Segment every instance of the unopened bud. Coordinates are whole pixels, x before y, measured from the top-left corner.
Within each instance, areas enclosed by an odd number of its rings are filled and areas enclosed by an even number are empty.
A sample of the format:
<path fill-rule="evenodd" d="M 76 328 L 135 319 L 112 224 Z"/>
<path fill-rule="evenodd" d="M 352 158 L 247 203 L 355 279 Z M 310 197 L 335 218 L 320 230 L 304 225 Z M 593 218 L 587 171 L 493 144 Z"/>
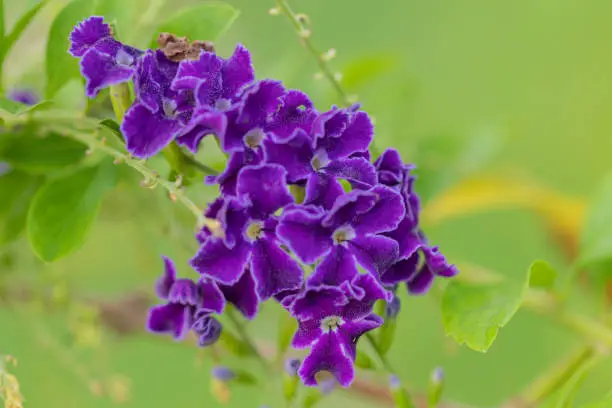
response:
<path fill-rule="evenodd" d="M 177 201 L 177 197 L 175 193 L 171 192 L 169 192 L 168 195 L 170 199 L 172 202 L 176 202 Z"/>
<path fill-rule="evenodd" d="M 297 376 L 298 371 L 300 366 L 300 360 L 296 359 L 287 359 L 285 362 L 285 370 L 288 375 L 293 376 Z"/>
<path fill-rule="evenodd" d="M 308 29 L 304 28 L 300 30 L 299 34 L 301 38 L 306 39 L 310 37 L 312 33 L 310 29 Z"/>
<path fill-rule="evenodd" d="M 117 157 L 113 162 L 113 164 L 117 165 L 121 164 L 125 162 L 125 158 L 123 157 Z"/>
<path fill-rule="evenodd" d="M 268 14 L 272 16 L 276 16 L 280 14 L 281 12 L 281 10 L 280 9 L 275 7 L 268 10 Z"/>
<path fill-rule="evenodd" d="M 234 371 L 227 367 L 223 366 L 216 366 L 212 369 L 211 373 L 214 378 L 218 380 L 223 382 L 227 382 L 230 381 L 236 377 L 236 375 Z"/>
<path fill-rule="evenodd" d="M 428 397 L 428 406 L 433 408 L 437 407 L 441 399 L 444 387 L 444 379 L 445 375 L 442 367 L 436 367 L 433 371 L 431 376 L 429 385 L 427 399 Z"/>
<path fill-rule="evenodd" d="M 315 73 L 313 77 L 315 78 L 313 79 L 320 80 L 324 79 L 324 74 L 322 72 L 319 72 Z"/>
<path fill-rule="evenodd" d="M 397 376 L 392 374 L 389 378 L 389 386 L 394 403 L 397 408 L 409 408 L 414 407 L 410 399 L 409 395 L 403 387 L 400 380 Z"/>
<path fill-rule="evenodd" d="M 333 75 L 333 76 L 336 81 L 341 81 L 343 77 L 342 73 L 338 72 Z"/>
<path fill-rule="evenodd" d="M 331 48 L 325 53 L 321 55 L 321 58 L 325 61 L 329 61 L 333 59 L 336 55 L 336 50 L 333 48 Z"/>
<path fill-rule="evenodd" d="M 306 14 L 302 13 L 298 13 L 295 17 L 300 23 L 306 25 L 310 25 L 310 20 L 308 16 Z"/>
<path fill-rule="evenodd" d="M 85 156 L 89 156 L 88 157 L 92 155 L 93 153 L 93 149 L 91 148 L 87 149 L 85 152 Z"/>
<path fill-rule="evenodd" d="M 391 301 L 387 302 L 385 309 L 385 318 L 392 319 L 396 319 L 401 309 L 401 303 L 399 297 L 396 295 L 394 295 Z"/>

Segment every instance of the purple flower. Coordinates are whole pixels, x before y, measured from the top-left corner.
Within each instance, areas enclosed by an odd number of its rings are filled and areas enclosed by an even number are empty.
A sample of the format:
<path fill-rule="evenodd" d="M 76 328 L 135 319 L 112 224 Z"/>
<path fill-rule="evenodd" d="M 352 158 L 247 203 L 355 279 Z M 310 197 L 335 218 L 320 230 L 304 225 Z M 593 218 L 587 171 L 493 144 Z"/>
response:
<path fill-rule="evenodd" d="M 91 98 L 95 97 L 100 90 L 111 85 L 130 80 L 134 74 L 136 64 L 143 52 L 135 48 L 123 44 L 114 38 L 110 26 L 104 22 L 103 17 L 93 16 L 83 21 L 76 26 L 69 37 L 71 44 L 69 51 L 73 56 L 81 58 L 81 72 L 86 80 L 86 95 Z"/>
<path fill-rule="evenodd" d="M 204 346 L 212 343 L 218 339 L 221 331 L 221 325 L 211 317 L 211 313 L 220 313 L 224 310 L 225 300 L 221 291 L 215 284 L 202 278 L 197 283 L 189 279 L 177 279 L 175 266 L 171 260 L 164 257 L 165 270 L 163 275 L 156 283 L 156 293 L 159 298 L 165 301 L 165 304 L 154 306 L 150 309 L 146 327 L 152 332 L 163 334 L 172 334 L 175 339 L 183 339 L 192 328 L 200 338 L 200 344 Z"/>
<path fill-rule="evenodd" d="M 292 307 L 292 312 L 299 322 L 299 327 L 292 341 L 294 348 L 310 348 L 310 352 L 299 368 L 299 374 L 304 384 L 310 386 L 317 385 L 316 374 L 322 371 L 330 372 L 341 386 L 348 387 L 354 378 L 354 363 L 356 356 L 356 347 L 358 339 L 364 334 L 382 325 L 382 319 L 371 312 L 376 300 L 389 298 L 389 294 L 381 288 L 371 275 L 357 275 L 350 284 L 341 287 L 323 286 L 308 289 L 297 297 Z"/>
<path fill-rule="evenodd" d="M 302 132 L 307 134 L 311 134 L 313 124 L 318 115 L 312 102 L 305 93 L 297 90 L 290 90 L 282 97 L 280 106 L 277 112 L 271 116 L 265 128 L 272 136 L 273 140 L 282 143 L 294 138 L 297 133 Z"/>
<path fill-rule="evenodd" d="M 7 97 L 12 100 L 26 105 L 34 105 L 38 103 L 40 99 L 38 95 L 32 91 L 24 89 L 14 89 L 8 93 Z"/>
<path fill-rule="evenodd" d="M 270 163 L 278 163 L 287 169 L 289 182 L 296 183 L 312 178 L 311 183 L 309 203 L 329 205 L 329 201 L 321 200 L 327 188 L 338 190 L 339 184 L 332 177 L 347 178 L 355 187 L 366 188 L 376 183 L 376 176 L 372 166 L 361 154 L 367 150 L 373 136 L 373 126 L 366 112 L 335 108 L 320 115 L 313 119 L 314 111 L 310 107 L 309 101 L 304 94 L 296 95 L 288 101 L 294 104 L 298 101 L 303 108 L 302 116 L 297 116 L 299 125 L 283 126 L 271 131 L 276 137 L 264 140 L 265 160 Z M 291 107 L 292 111 L 298 109 Z"/>
<path fill-rule="evenodd" d="M 343 282 L 350 281 L 358 274 L 357 263 L 378 279 L 396 259 L 398 255 L 398 243 L 380 233 L 395 229 L 404 215 L 404 209 L 400 195 L 386 186 L 377 186 L 368 191 L 355 190 L 337 197 L 332 208 L 328 211 L 312 205 L 290 207 L 286 209 L 282 216 L 277 230 L 278 234 L 292 251 L 306 263 L 313 263 L 322 257 L 308 281 L 309 286 L 326 285 L 339 285 Z"/>
<path fill-rule="evenodd" d="M 234 371 L 227 367 L 223 366 L 215 366 L 214 368 L 213 366 L 211 373 L 213 377 L 223 382 L 227 382 L 235 378 L 236 377 L 236 373 Z"/>
<path fill-rule="evenodd" d="M 426 293 L 433 283 L 435 276 L 452 277 L 458 273 L 456 266 L 449 264 L 446 259 L 439 251 L 437 246 L 429 246 L 426 239 L 419 226 L 420 201 L 414 189 L 415 177 L 409 174 L 416 166 L 404 164 L 398 152 L 394 149 L 387 149 L 375 162 L 379 183 L 386 185 L 401 194 L 405 209 L 405 216 L 394 230 L 386 232 L 386 236 L 395 240 L 399 246 L 399 256 L 392 266 L 385 271 L 380 278 L 385 285 L 394 285 L 401 282 L 406 282 L 409 293 L 418 295 Z"/>
<path fill-rule="evenodd" d="M 252 319 L 256 316 L 259 306 L 259 300 L 256 289 L 256 283 L 251 271 L 247 268 L 241 275 L 237 282 L 230 285 L 218 284 L 227 302 L 235 306 L 237 310 L 241 312 L 246 319 Z"/>
<path fill-rule="evenodd" d="M 134 81 L 136 97 L 136 101 L 126 113 L 121 128 L 122 132 L 126 138 L 127 148 L 132 155 L 139 158 L 147 158 L 156 154 L 173 140 L 184 132 L 184 127 L 189 121 L 191 117 L 193 106 L 192 94 L 187 91 L 175 91 L 171 89 L 171 83 L 176 74 L 178 67 L 178 63 L 170 61 L 161 50 L 154 51 L 148 50 L 138 62 Z"/>
<path fill-rule="evenodd" d="M 258 166 L 247 166 L 239 172 L 237 184 L 237 197 L 225 197 L 224 205 L 219 211 L 218 218 L 224 227 L 225 237 L 221 239 L 212 236 L 207 239 L 191 262 L 192 266 L 204 276 L 226 285 L 231 285 L 239 280 L 247 267 L 252 272 L 258 297 L 263 301 L 283 291 L 290 290 L 300 287 L 302 283 L 302 271 L 298 263 L 286 252 L 282 249 L 275 233 L 277 222 L 275 212 L 291 203 L 293 199 L 286 185 L 286 171 L 278 165 L 262 165 Z"/>

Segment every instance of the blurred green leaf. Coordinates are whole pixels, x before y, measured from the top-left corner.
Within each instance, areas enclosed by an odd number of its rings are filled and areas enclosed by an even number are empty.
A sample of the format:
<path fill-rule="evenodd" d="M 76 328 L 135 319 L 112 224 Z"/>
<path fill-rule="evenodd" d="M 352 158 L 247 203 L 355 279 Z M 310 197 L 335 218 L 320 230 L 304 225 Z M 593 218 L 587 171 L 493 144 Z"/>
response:
<path fill-rule="evenodd" d="M 115 120 L 107 118 L 100 121 L 100 124 L 106 127 L 112 131 L 123 144 L 124 141 L 123 136 L 121 132 L 120 126 Z"/>
<path fill-rule="evenodd" d="M 0 118 L 4 115 L 13 116 L 17 116 L 26 113 L 45 109 L 54 103 L 50 101 L 42 101 L 37 104 L 33 105 L 28 105 L 17 102 L 7 98 L 0 98 Z"/>
<path fill-rule="evenodd" d="M 427 201 L 441 191 L 452 184 L 480 170 L 489 164 L 501 150 L 503 143 L 501 133 L 490 130 L 483 130 L 474 133 L 471 137 L 460 137 L 456 135 L 440 135 L 424 138 L 417 144 L 414 162 L 418 164 L 416 173 L 419 177 L 417 188 L 424 201 Z"/>
<path fill-rule="evenodd" d="M 254 385 L 258 384 L 258 381 L 256 377 L 252 374 L 246 371 L 242 370 L 238 371 L 234 371 L 236 375 L 232 381 L 242 385 Z"/>
<path fill-rule="evenodd" d="M 3 245 L 16 239 L 25 228 L 28 210 L 31 201 L 36 191 L 42 182 L 42 177 L 34 176 L 17 170 L 13 170 L 6 174 L 0 177 L 0 210 L 0 245 Z"/>
<path fill-rule="evenodd" d="M 379 54 L 371 55 L 361 56 L 353 60 L 344 66 L 342 73 L 342 85 L 348 89 L 354 90 L 370 82 L 396 68 L 398 64 L 398 59 L 395 55 L 383 54 Z"/>
<path fill-rule="evenodd" d="M 612 407 L 612 392 L 605 397 L 601 400 L 588 403 L 581 406 L 581 408 L 607 408 Z"/>
<path fill-rule="evenodd" d="M 485 352 L 489 349 L 496 337 L 500 328 L 506 325 L 516 312 L 520 306 L 527 287 L 527 281 L 520 283 L 506 281 L 496 284 L 476 285 L 460 282 L 455 280 L 448 284 L 442 299 L 442 315 L 446 333 L 451 336 L 460 344 L 464 343 L 470 348 L 476 351 Z"/>
<path fill-rule="evenodd" d="M 35 129 L 27 129 L 20 132 L 3 136 L 3 140 L 0 144 L 0 159 L 6 161 L 14 168 L 33 173 L 45 173 L 78 163 L 85 158 L 85 154 L 87 147 L 83 144 L 67 137 L 62 136 L 56 133 L 51 133 L 41 136 L 35 134 Z"/>
<path fill-rule="evenodd" d="M 392 345 L 395 338 L 397 323 L 396 319 L 392 318 L 386 318 L 383 324 L 377 331 L 376 345 L 378 350 L 382 355 L 386 355 L 391 348 Z"/>
<path fill-rule="evenodd" d="M 95 15 L 99 16 L 103 16 L 106 22 L 113 25 L 113 33 L 116 38 L 122 41 L 124 40 L 123 33 L 124 29 L 126 31 L 134 27 L 136 8 L 139 5 L 137 1 L 113 0 L 98 0 L 94 12 Z"/>
<path fill-rule="evenodd" d="M 226 330 L 223 330 L 219 339 L 219 343 L 230 353 L 236 356 L 241 357 L 250 356 L 252 353 L 248 346 L 242 341 Z"/>
<path fill-rule="evenodd" d="M 2 67 L 4 61 L 10 50 L 20 37 L 23 32 L 45 4 L 49 1 L 47 0 L 42 0 L 25 12 L 18 20 L 13 27 L 12 31 L 2 38 L 0 38 L 0 67 Z"/>
<path fill-rule="evenodd" d="M 581 235 L 580 248 L 579 263 L 584 266 L 608 261 L 612 259 L 612 175 L 608 175 L 599 188 L 588 211 Z"/>
<path fill-rule="evenodd" d="M 299 376 L 295 375 L 289 375 L 288 373 L 284 373 L 282 379 L 282 389 L 284 398 L 287 403 L 291 403 L 295 398 L 297 394 L 298 387 L 300 380 Z"/>
<path fill-rule="evenodd" d="M 36 254 L 43 260 L 49 262 L 54 261 L 77 250 L 83 243 L 96 218 L 102 198 L 107 191 L 114 186 L 116 180 L 115 167 L 110 159 L 106 159 L 96 166 L 82 169 L 67 176 L 50 181 L 39 190 L 34 198 L 28 214 L 27 226 L 30 242 Z"/>
<path fill-rule="evenodd" d="M 286 351 L 291 343 L 293 337 L 298 328 L 298 324 L 296 320 L 287 312 L 283 310 L 280 314 L 279 323 L 277 342 L 277 352 L 279 357 L 283 355 Z"/>
<path fill-rule="evenodd" d="M 358 349 L 356 355 L 355 366 L 359 368 L 367 370 L 374 369 L 376 368 L 376 365 L 372 359 L 364 352 L 363 351 Z"/>
<path fill-rule="evenodd" d="M 164 32 L 168 32 L 180 36 L 186 36 L 191 40 L 214 41 L 222 34 L 227 31 L 239 14 L 237 10 L 230 5 L 222 2 L 208 2 L 182 10 L 171 16 L 160 25 L 155 32 L 156 36 L 152 39 L 150 47 L 157 48 L 157 34 Z"/>
<path fill-rule="evenodd" d="M 574 407 L 574 401 L 576 394 L 582 385 L 588 374 L 590 373 L 597 363 L 597 358 L 592 358 L 588 360 L 575 371 L 568 381 L 563 384 L 545 403 L 540 406 L 543 408 L 570 408 Z"/>
<path fill-rule="evenodd" d="M 548 262 L 541 260 L 535 260 L 531 265 L 529 269 L 529 286 L 534 287 L 547 289 L 551 289 L 554 285 L 557 276 L 557 272 Z"/>
<path fill-rule="evenodd" d="M 77 23 L 91 15 L 94 10 L 95 2 L 88 0 L 75 0 L 67 4 L 59 13 L 55 18 L 51 26 L 48 38 L 46 53 L 46 70 L 47 78 L 46 97 L 50 99 L 72 78 L 80 77 L 78 60 L 69 54 L 68 51 L 70 44 L 69 39 L 69 35 Z"/>

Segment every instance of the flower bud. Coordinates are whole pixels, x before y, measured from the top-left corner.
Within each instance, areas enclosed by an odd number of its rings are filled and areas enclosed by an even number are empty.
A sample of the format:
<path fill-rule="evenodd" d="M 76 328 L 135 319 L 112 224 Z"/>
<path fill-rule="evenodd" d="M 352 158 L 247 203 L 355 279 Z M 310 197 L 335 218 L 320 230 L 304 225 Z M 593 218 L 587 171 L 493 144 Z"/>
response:
<path fill-rule="evenodd" d="M 435 408 L 438 404 L 440 402 L 444 387 L 444 379 L 445 375 L 442 367 L 436 367 L 433 371 L 431 376 L 429 385 L 428 390 L 428 403 L 430 407 Z"/>
<path fill-rule="evenodd" d="M 396 375 L 392 374 L 389 379 L 389 387 L 394 403 L 397 408 L 415 408 L 411 401 L 409 395 L 403 387 L 400 380 Z"/>
<path fill-rule="evenodd" d="M 394 295 L 391 301 L 387 302 L 387 303 L 385 307 L 385 318 L 388 319 L 396 319 L 401 309 L 401 302 L 398 296 Z"/>
<path fill-rule="evenodd" d="M 224 382 L 228 382 L 235 378 L 236 376 L 235 372 L 229 368 L 224 366 L 216 366 L 212 369 L 211 373 L 214 378 L 220 381 Z"/>
<path fill-rule="evenodd" d="M 296 359 L 287 359 L 285 362 L 285 370 L 288 375 L 293 377 L 297 376 L 300 365 L 300 360 Z"/>
<path fill-rule="evenodd" d="M 285 373 L 283 376 L 283 394 L 286 402 L 291 403 L 295 399 L 300 380 L 298 375 L 298 371 L 300 366 L 300 360 L 296 359 L 287 359 L 285 362 Z"/>

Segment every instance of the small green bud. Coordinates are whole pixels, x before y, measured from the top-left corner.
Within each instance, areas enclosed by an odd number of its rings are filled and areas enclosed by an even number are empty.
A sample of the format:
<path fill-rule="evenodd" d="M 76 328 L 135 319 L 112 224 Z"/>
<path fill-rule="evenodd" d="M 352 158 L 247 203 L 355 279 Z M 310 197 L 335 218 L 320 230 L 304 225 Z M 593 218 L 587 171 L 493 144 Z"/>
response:
<path fill-rule="evenodd" d="M 433 371 L 430 380 L 428 390 L 428 408 L 436 408 L 440 402 L 444 387 L 444 370 L 440 367 L 436 367 Z"/>

